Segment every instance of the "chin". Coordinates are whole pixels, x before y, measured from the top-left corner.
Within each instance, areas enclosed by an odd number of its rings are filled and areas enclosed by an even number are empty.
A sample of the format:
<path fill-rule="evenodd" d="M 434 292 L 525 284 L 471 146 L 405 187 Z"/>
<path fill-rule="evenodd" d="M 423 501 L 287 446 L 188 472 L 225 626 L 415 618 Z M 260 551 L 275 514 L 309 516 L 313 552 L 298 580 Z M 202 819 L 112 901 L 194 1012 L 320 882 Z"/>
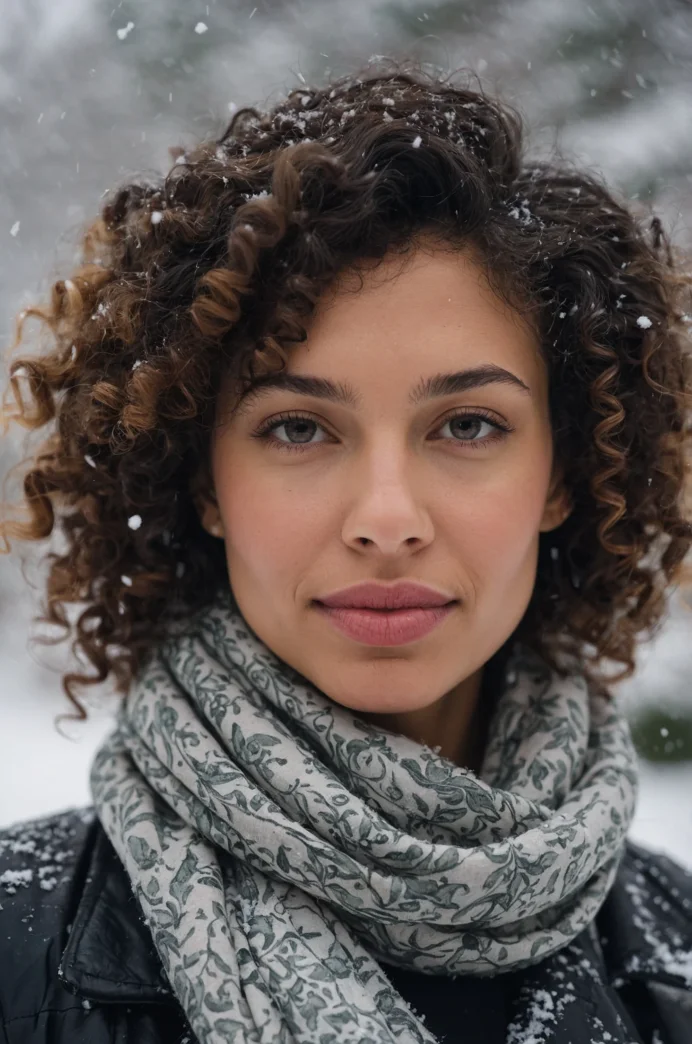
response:
<path fill-rule="evenodd" d="M 436 703 L 440 698 L 441 694 L 424 697 L 412 695 L 410 699 L 402 698 L 400 692 L 395 696 L 384 695 L 379 691 L 371 697 L 362 694 L 362 689 L 361 694 L 356 697 L 346 693 L 342 694 L 338 693 L 325 692 L 326 696 L 333 702 L 358 714 L 403 714 L 422 710 Z"/>

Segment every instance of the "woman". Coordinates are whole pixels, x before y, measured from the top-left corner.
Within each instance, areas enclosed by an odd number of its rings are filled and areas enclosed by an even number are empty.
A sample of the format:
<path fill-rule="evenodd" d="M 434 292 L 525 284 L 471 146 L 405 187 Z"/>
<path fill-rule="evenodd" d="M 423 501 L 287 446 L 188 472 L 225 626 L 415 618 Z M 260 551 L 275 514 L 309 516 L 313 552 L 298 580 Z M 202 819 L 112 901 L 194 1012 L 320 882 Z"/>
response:
<path fill-rule="evenodd" d="M 627 840 L 637 795 L 637 755 L 607 683 L 632 672 L 636 638 L 656 624 L 692 539 L 684 504 L 688 422 L 689 347 L 684 322 L 689 289 L 657 220 L 649 226 L 589 173 L 522 159 L 521 121 L 513 110 L 471 88 L 400 67 L 294 91 L 269 112 L 241 109 L 224 135 L 182 155 L 164 180 L 120 187 L 86 233 L 84 264 L 53 287 L 50 305 L 26 312 L 45 321 L 56 347 L 12 362 L 8 414 L 32 429 L 50 429 L 24 479 L 30 522 L 5 522 L 7 536 L 41 540 L 60 527 L 67 543 L 50 561 L 46 620 L 69 628 L 64 606 L 80 601 L 74 646 L 97 672 L 66 675 L 64 689 L 84 717 L 73 687 L 112 679 L 123 696 L 116 728 L 96 754 L 91 771 L 92 807 L 17 825 L 0 835 L 4 887 L 0 997 L 6 1041 L 390 1042 L 683 1044 L 692 1035 L 692 874 Z"/>

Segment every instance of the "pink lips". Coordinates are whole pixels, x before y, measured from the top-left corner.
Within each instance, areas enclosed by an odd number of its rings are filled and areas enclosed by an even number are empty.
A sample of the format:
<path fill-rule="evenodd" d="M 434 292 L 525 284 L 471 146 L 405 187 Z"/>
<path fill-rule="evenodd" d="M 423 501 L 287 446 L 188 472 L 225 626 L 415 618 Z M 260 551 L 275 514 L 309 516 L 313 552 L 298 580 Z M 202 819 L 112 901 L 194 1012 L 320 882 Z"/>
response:
<path fill-rule="evenodd" d="M 415 641 L 430 633 L 454 608 L 458 600 L 425 584 L 402 579 L 393 583 L 365 581 L 314 600 L 314 605 L 337 629 L 350 638 L 368 645 L 393 646 Z"/>
<path fill-rule="evenodd" d="M 410 608 L 394 610 L 384 610 L 361 608 L 331 608 L 318 603 L 314 606 L 341 632 L 352 639 L 368 645 L 394 646 L 418 640 L 427 635 L 455 609 L 456 603 L 430 608 Z"/>
<path fill-rule="evenodd" d="M 393 583 L 365 581 L 323 596 L 316 600 L 331 608 L 357 608 L 380 609 L 426 608 L 443 606 L 454 600 L 453 596 L 437 590 L 429 585 L 414 581 L 401 579 Z"/>

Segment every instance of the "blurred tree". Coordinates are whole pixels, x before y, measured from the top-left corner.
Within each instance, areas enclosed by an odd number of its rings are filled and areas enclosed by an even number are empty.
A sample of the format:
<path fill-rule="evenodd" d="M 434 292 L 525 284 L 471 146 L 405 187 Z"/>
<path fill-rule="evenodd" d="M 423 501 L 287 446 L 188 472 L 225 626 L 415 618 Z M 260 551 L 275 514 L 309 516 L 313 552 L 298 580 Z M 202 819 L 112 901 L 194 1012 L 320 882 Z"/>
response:
<path fill-rule="evenodd" d="M 680 713 L 651 706 L 646 707 L 635 713 L 631 719 L 632 738 L 641 756 L 655 762 L 692 760 L 692 716 L 684 716 Z"/>

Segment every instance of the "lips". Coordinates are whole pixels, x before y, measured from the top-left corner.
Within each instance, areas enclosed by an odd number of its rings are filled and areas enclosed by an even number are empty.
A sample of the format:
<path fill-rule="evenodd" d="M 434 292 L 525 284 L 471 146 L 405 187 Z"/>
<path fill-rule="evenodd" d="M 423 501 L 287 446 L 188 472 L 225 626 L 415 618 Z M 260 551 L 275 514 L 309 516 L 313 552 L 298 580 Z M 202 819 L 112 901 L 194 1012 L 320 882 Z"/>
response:
<path fill-rule="evenodd" d="M 458 602 L 451 595 L 441 592 L 430 586 L 413 581 L 399 581 L 394 584 L 386 584 L 378 582 L 368 581 L 332 593 L 315 600 L 319 604 L 328 608 L 384 610 L 422 609 L 437 608 Z"/>
<path fill-rule="evenodd" d="M 339 631 L 345 636 L 362 644 L 373 646 L 395 646 L 410 643 L 424 638 L 441 624 L 444 619 L 455 611 L 455 603 L 434 607 L 391 610 L 331 608 L 316 603 L 316 609 Z"/>

